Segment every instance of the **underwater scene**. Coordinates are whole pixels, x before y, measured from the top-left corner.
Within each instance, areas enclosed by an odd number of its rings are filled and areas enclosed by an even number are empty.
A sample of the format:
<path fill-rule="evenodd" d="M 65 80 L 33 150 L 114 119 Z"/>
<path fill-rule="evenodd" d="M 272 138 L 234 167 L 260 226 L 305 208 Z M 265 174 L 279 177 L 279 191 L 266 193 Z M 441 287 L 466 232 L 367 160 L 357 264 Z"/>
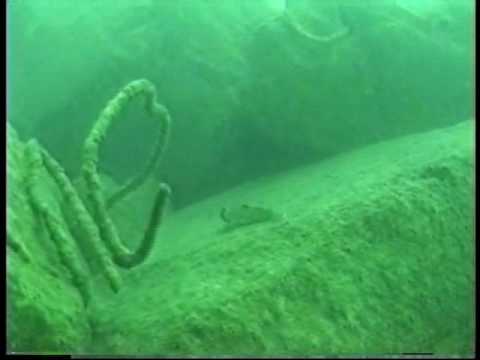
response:
<path fill-rule="evenodd" d="M 475 357 L 474 158 L 474 1 L 464 0 L 12 0 L 7 2 L 7 99 L 6 345 L 8 354 L 65 354 L 80 357 L 102 356 L 214 358 L 335 357 Z"/>

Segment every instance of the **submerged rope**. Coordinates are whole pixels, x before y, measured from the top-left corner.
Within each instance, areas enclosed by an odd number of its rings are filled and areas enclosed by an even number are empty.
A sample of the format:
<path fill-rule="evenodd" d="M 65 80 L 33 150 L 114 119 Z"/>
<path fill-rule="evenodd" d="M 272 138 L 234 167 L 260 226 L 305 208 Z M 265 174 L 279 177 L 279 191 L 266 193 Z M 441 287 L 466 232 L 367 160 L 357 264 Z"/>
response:
<path fill-rule="evenodd" d="M 170 130 L 170 116 L 168 110 L 156 101 L 156 90 L 153 84 L 146 79 L 133 81 L 124 87 L 107 105 L 98 118 L 85 142 L 84 147 L 82 174 L 87 188 L 87 198 L 92 208 L 93 216 L 98 223 L 101 236 L 106 243 L 113 256 L 113 260 L 117 265 L 128 268 L 136 265 L 143 261 L 150 252 L 156 231 L 163 217 L 164 208 L 171 193 L 169 187 L 165 184 L 160 185 L 149 224 L 146 230 L 144 238 L 137 251 L 132 252 L 121 242 L 116 229 L 108 214 L 107 209 L 140 186 L 155 169 L 167 144 Z M 145 108 L 148 115 L 160 123 L 160 129 L 156 144 L 145 169 L 136 177 L 124 186 L 107 201 L 103 200 L 100 178 L 98 173 L 99 149 L 112 123 L 118 119 L 122 111 L 132 100 L 140 95 L 145 98 Z"/>

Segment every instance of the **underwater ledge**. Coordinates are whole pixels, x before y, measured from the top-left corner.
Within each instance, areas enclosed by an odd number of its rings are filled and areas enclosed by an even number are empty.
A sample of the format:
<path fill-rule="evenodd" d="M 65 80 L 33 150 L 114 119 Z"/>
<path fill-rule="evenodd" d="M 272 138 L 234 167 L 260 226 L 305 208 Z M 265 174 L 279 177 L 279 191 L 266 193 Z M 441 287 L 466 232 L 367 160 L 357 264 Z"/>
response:
<path fill-rule="evenodd" d="M 92 349 L 93 353 L 203 356 L 293 356 L 344 354 L 387 354 L 408 352 L 447 354 L 468 354 L 473 352 L 473 295 L 474 291 L 473 234 L 474 189 L 473 184 L 473 121 L 466 121 L 457 125 L 376 144 L 332 158 L 326 161 L 272 177 L 258 179 L 174 213 L 166 222 L 151 258 L 146 264 L 125 275 L 125 286 L 119 295 L 104 297 L 90 315 L 95 322 Z M 239 226 L 225 232 L 220 215 L 222 206 L 257 206 L 283 215 L 277 219 Z"/>
<path fill-rule="evenodd" d="M 85 311 L 75 290 L 63 280 L 32 270 L 36 264 L 24 264 L 13 252 L 9 254 L 9 286 L 21 289 L 22 298 L 10 302 L 24 304 L 16 310 L 28 309 L 21 319 L 39 318 L 45 331 L 35 344 L 37 350 L 95 354 L 178 356 L 296 356 L 403 353 L 472 354 L 473 350 L 474 279 L 473 244 L 474 175 L 473 170 L 474 138 L 472 120 L 454 126 L 371 145 L 312 165 L 252 181 L 171 214 L 162 226 L 152 254 L 145 264 L 123 274 L 124 285 L 117 295 L 103 288 Z M 221 216 L 222 208 L 237 209 L 246 206 L 279 215 L 246 224 L 236 218 L 257 215 L 249 210 L 231 215 L 233 226 L 227 227 Z M 38 321 L 24 321 L 15 323 L 15 334 L 26 334 L 15 342 L 16 349 L 31 350 L 27 334 L 38 334 Z M 57 264 L 49 264 L 55 273 Z M 128 201 L 134 203 L 137 197 L 133 196 Z"/>

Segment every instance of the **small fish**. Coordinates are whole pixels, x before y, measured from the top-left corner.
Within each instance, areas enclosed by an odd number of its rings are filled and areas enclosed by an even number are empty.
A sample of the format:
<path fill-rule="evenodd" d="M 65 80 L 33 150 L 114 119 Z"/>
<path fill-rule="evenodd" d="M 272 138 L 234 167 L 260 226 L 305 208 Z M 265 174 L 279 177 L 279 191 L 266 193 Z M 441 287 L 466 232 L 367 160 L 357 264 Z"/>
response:
<path fill-rule="evenodd" d="M 220 212 L 220 217 L 226 225 L 225 230 L 231 230 L 240 227 L 263 222 L 274 221 L 279 220 L 284 218 L 284 216 L 277 213 L 270 209 L 257 206 L 253 206 L 245 204 L 230 209 L 222 208 Z"/>

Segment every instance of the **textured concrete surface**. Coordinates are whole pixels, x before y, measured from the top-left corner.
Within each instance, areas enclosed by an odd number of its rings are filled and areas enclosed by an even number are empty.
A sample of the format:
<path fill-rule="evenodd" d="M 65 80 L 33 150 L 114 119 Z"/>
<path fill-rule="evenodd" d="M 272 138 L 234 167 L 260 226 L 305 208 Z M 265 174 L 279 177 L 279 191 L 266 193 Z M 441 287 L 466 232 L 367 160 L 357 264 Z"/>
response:
<path fill-rule="evenodd" d="M 26 353 L 74 353 L 82 351 L 82 346 L 90 342 L 90 325 L 79 293 L 73 285 L 68 271 L 59 259 L 58 252 L 40 220 L 32 211 L 26 196 L 25 177 L 27 169 L 23 154 L 24 145 L 19 139 L 14 129 L 7 122 L 7 228 L 8 232 L 7 265 L 7 352 Z M 45 200 L 51 207 L 58 215 L 59 198 L 54 186 L 44 171 L 38 185 L 42 190 Z M 20 245 L 11 247 L 12 242 Z"/>
<path fill-rule="evenodd" d="M 116 297 L 104 291 L 89 311 L 93 332 L 93 342 L 89 348 L 94 352 L 122 354 L 191 355 L 299 355 L 422 352 L 449 354 L 470 354 L 473 350 L 473 291 L 474 275 L 473 250 L 473 121 L 468 121 L 455 126 L 372 145 L 308 167 L 254 181 L 172 214 L 160 231 L 154 253 L 146 264 L 124 275 L 126 285 Z M 260 206 L 285 215 L 282 221 L 265 222 L 238 228 L 228 232 L 222 231 L 221 208 L 241 204 Z"/>
<path fill-rule="evenodd" d="M 123 274 L 124 285 L 119 294 L 114 295 L 98 275 L 91 274 L 95 292 L 93 301 L 86 310 L 45 229 L 31 211 L 25 197 L 23 147 L 12 128 L 8 127 L 8 163 L 7 220 L 9 236 L 24 245 L 25 252 L 9 245 L 7 251 L 7 347 L 10 352 L 144 354 L 167 355 L 316 355 L 320 354 L 426 352 L 467 355 L 473 351 L 473 121 L 467 121 L 455 126 L 372 145 L 305 168 L 254 181 L 171 214 L 160 230 L 154 252 L 145 265 Z M 124 241 L 133 247 L 141 237 L 155 184 L 151 184 L 116 207 L 113 215 Z M 271 220 L 226 230 L 220 215 L 222 207 L 239 207 L 242 203 L 282 215 Z M 57 211 L 60 202 L 54 186 L 45 174 L 40 184 L 45 189 L 45 200 Z M 105 179 L 106 187 L 115 186 Z"/>

